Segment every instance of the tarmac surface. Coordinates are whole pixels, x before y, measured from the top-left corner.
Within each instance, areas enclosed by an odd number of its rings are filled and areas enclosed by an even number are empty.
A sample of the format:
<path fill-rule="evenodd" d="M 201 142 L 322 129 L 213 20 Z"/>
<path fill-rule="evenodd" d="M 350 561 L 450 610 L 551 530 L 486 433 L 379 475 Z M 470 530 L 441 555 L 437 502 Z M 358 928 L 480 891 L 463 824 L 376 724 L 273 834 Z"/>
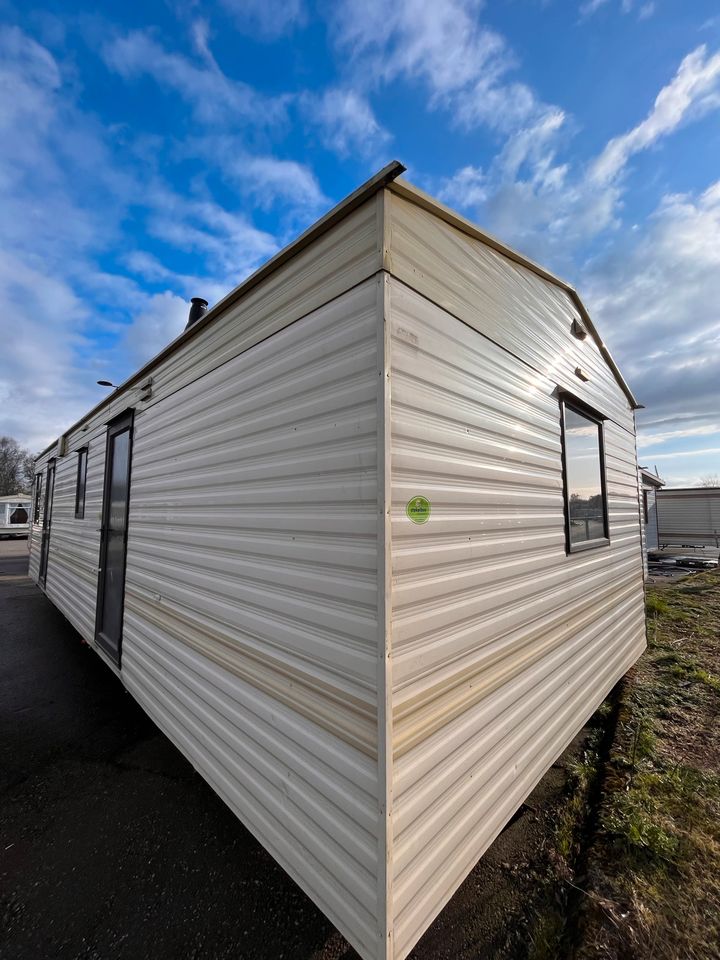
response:
<path fill-rule="evenodd" d="M 0 956 L 5 960 L 134 960 L 175 958 L 273 960 L 352 960 L 356 953 L 153 724 L 110 671 L 27 576 L 28 541 L 0 541 Z M 493 845 L 412 953 L 414 960 L 520 958 L 527 955 L 526 927 L 532 914 L 536 872 L 553 827 L 553 809 L 563 795 L 566 762 L 572 751 L 548 773 L 527 804 Z"/>

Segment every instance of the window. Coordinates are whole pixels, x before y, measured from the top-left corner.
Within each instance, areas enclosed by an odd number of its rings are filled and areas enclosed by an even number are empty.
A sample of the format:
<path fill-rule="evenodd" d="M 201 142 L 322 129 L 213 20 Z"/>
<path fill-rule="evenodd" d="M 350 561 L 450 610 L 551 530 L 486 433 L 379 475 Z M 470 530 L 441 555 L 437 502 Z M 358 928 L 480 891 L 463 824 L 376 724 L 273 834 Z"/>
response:
<path fill-rule="evenodd" d="M 86 485 L 88 448 L 81 448 L 78 452 L 78 462 L 75 507 L 75 518 L 81 519 L 84 518 Z"/>
<path fill-rule="evenodd" d="M 28 513 L 25 508 L 25 504 L 18 503 L 13 509 L 11 505 L 11 511 L 9 521 L 10 524 L 28 524 Z"/>
<path fill-rule="evenodd" d="M 39 520 L 41 507 L 42 489 L 43 476 L 42 473 L 35 474 L 35 491 L 33 513 L 33 520 L 36 524 Z"/>
<path fill-rule="evenodd" d="M 566 544 L 568 552 L 606 545 L 608 541 L 608 531 L 602 422 L 599 418 L 568 401 L 562 401 L 562 434 L 566 528 Z"/>

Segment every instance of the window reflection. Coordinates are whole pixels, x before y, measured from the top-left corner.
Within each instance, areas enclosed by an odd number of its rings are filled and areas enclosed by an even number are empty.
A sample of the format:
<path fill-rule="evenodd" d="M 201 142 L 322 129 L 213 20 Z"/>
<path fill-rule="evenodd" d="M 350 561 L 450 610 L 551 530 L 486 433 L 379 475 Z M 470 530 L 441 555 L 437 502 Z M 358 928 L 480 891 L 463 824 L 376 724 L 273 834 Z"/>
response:
<path fill-rule="evenodd" d="M 600 424 L 569 406 L 564 406 L 564 426 L 567 509 L 568 513 L 570 545 L 606 538 L 606 508 L 602 484 Z"/>

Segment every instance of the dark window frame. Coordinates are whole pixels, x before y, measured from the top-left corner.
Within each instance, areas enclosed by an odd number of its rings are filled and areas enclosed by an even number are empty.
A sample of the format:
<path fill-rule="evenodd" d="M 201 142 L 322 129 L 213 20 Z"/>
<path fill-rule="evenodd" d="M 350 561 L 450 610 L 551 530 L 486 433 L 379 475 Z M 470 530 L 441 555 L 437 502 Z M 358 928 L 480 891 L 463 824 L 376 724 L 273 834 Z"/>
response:
<path fill-rule="evenodd" d="M 33 523 L 39 523 L 40 519 L 43 478 L 43 471 L 35 474 L 35 484 L 33 510 Z"/>
<path fill-rule="evenodd" d="M 85 509 L 88 455 L 89 450 L 88 445 L 78 449 L 78 460 L 76 478 L 75 509 L 74 515 L 76 519 L 84 519 Z"/>
<path fill-rule="evenodd" d="M 604 425 L 605 417 L 572 395 L 561 393 L 559 397 L 560 403 L 561 451 L 563 486 L 563 498 L 566 554 L 572 554 L 610 546 L 608 501 L 607 491 Z M 565 413 L 567 408 L 596 424 L 598 431 L 601 497 L 603 516 L 603 537 L 572 543 L 570 533 L 570 494 L 568 483 Z"/>

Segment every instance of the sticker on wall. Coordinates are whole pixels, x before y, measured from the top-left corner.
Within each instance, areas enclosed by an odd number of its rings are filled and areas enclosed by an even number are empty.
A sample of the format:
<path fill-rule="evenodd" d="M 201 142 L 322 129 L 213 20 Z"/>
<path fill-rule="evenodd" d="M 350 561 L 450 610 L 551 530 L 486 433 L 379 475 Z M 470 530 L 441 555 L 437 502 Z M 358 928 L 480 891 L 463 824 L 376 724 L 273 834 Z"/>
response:
<path fill-rule="evenodd" d="M 428 499 L 422 496 L 416 496 L 407 502 L 406 507 L 406 515 L 413 523 L 422 524 L 427 522 L 430 516 L 431 508 Z"/>

